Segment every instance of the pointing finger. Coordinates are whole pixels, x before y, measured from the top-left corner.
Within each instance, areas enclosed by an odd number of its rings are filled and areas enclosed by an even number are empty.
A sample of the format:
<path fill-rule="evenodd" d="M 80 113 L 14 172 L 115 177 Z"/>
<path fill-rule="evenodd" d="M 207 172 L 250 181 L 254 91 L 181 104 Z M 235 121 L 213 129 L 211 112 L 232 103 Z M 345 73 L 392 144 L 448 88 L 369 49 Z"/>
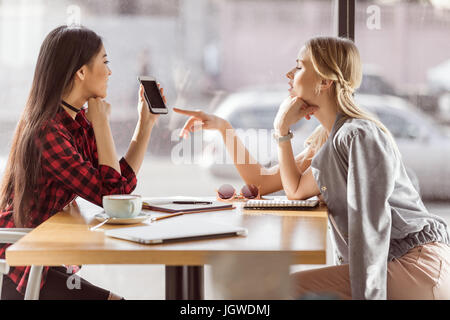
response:
<path fill-rule="evenodd" d="M 200 118 L 202 118 L 203 112 L 201 111 L 195 111 L 182 109 L 174 107 L 173 110 L 174 111 L 178 113 L 183 114 L 188 116 L 192 116 Z"/>

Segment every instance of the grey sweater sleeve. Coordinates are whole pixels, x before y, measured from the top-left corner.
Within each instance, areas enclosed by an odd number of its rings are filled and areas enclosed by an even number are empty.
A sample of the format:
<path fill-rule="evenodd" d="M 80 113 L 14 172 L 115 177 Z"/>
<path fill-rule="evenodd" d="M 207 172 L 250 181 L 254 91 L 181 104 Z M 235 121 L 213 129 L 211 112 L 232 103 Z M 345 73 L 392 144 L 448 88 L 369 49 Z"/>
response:
<path fill-rule="evenodd" d="M 348 139 L 348 172 L 347 201 L 348 207 L 349 257 L 350 280 L 353 299 L 386 299 L 387 283 L 387 264 L 390 240 L 391 224 L 391 212 L 388 200 L 394 189 L 395 178 L 398 173 L 394 149 L 390 141 L 384 133 L 380 131 L 370 132 L 359 130 Z"/>

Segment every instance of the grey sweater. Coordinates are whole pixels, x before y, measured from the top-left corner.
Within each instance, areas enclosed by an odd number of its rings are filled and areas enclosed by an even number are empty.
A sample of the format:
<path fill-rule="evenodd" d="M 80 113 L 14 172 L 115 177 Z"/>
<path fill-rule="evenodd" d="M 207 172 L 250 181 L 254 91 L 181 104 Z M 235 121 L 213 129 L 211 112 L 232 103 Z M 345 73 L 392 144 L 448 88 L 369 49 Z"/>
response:
<path fill-rule="evenodd" d="M 326 142 L 313 158 L 311 165 L 312 172 L 329 210 L 329 216 L 332 227 L 332 234 L 340 262 L 349 264 L 352 299 L 386 299 L 387 281 L 387 263 L 393 259 L 398 258 L 414 247 L 435 241 L 450 244 L 448 227 L 443 219 L 428 212 L 407 174 L 401 158 L 396 152 L 388 136 L 372 121 L 345 117 L 342 113 L 338 113 L 330 135 Z"/>

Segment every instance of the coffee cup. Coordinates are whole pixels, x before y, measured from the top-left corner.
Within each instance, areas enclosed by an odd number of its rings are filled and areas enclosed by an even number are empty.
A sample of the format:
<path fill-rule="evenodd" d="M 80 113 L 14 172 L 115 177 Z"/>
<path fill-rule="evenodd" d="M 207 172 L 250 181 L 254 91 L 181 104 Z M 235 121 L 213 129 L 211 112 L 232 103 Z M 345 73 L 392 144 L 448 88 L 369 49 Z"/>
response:
<path fill-rule="evenodd" d="M 137 195 L 107 195 L 103 197 L 102 202 L 104 210 L 107 215 L 112 218 L 133 218 L 137 216 L 141 212 L 142 208 L 142 200 L 141 196 Z"/>

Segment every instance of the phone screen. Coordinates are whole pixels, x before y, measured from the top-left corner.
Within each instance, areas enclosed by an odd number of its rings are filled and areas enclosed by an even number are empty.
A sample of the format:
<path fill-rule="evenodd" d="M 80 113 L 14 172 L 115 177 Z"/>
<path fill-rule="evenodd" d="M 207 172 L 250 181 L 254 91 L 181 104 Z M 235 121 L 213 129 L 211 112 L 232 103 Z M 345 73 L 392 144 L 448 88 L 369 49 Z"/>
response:
<path fill-rule="evenodd" d="M 156 81 L 144 80 L 140 81 L 144 87 L 144 90 L 147 96 L 148 100 L 147 102 L 152 109 L 166 109 L 166 107 L 162 98 L 158 87 Z"/>

